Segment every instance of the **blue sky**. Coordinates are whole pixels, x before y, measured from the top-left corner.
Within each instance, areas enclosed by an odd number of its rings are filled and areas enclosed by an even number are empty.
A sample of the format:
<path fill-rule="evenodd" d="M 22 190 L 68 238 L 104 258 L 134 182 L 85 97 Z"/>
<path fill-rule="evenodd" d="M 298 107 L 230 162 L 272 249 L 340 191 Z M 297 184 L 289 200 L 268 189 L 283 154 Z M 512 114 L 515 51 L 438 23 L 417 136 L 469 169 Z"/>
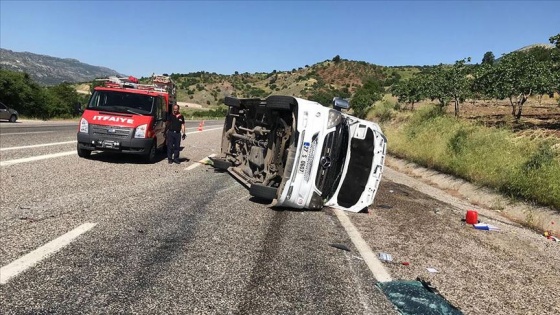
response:
<path fill-rule="evenodd" d="M 126 75 L 147 76 L 153 73 L 185 73 L 203 71 L 231 74 L 236 71 L 253 73 L 287 70 L 317 63 L 339 55 L 343 58 L 387 66 L 404 65 L 430 65 L 453 62 L 471 56 L 474 62 L 480 62 L 485 52 L 492 51 L 496 57 L 524 46 L 536 43 L 548 43 L 548 38 L 560 32 L 560 1 L 266 1 L 0 1 L 0 47 L 16 51 L 23 51 L 63 58 L 73 58 L 92 65 L 108 67 Z"/>

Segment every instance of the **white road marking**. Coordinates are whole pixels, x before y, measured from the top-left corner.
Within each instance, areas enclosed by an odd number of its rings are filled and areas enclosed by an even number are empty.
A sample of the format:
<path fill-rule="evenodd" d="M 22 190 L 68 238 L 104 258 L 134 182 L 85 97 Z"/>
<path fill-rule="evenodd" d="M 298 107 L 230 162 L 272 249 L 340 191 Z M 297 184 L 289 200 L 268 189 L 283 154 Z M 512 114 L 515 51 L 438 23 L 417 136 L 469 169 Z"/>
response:
<path fill-rule="evenodd" d="M 392 281 L 392 279 L 388 272 L 385 269 L 383 265 L 377 258 L 370 248 L 364 240 L 361 235 L 353 224 L 343 210 L 333 209 L 339 220 L 349 236 L 368 266 L 374 277 L 380 282 L 387 282 Z"/>
<path fill-rule="evenodd" d="M 203 164 L 206 164 L 208 161 L 209 157 L 212 157 L 216 155 L 217 154 L 212 154 L 208 156 L 208 157 L 201 160 L 196 163 L 189 166 L 190 167 L 185 168 L 185 170 L 189 171 Z"/>
<path fill-rule="evenodd" d="M 71 231 L 53 240 L 16 260 L 7 265 L 0 268 L 0 285 L 5 284 L 12 278 L 46 258 L 66 246 L 79 236 L 84 233 L 93 228 L 97 223 L 85 223 Z"/>
<path fill-rule="evenodd" d="M 0 133 L 0 136 L 5 135 L 16 135 L 33 134 L 48 133 L 52 133 L 55 131 L 38 131 L 36 132 L 25 132 L 7 133 Z"/>
<path fill-rule="evenodd" d="M 246 195 L 244 196 L 240 198 L 239 198 L 232 203 L 236 203 L 250 196 L 251 195 Z"/>
<path fill-rule="evenodd" d="M 14 147 L 0 148 L 0 151 L 14 150 L 25 149 L 35 148 L 49 146 L 59 145 L 75 143 L 77 142 L 75 139 L 74 141 L 58 142 L 53 143 L 49 143 L 33 145 L 24 146 Z"/>
<path fill-rule="evenodd" d="M 4 161 L 0 161 L 0 166 L 7 166 L 17 164 L 24 163 L 41 160 L 71 155 L 73 155 L 77 153 L 76 149 L 71 151 L 69 151 L 51 154 L 36 156 L 11 160 Z"/>
<path fill-rule="evenodd" d="M 189 171 L 201 165 L 200 163 L 202 163 L 202 160 L 197 163 L 193 164 L 186 168 L 184 169 L 188 171 Z"/>
<path fill-rule="evenodd" d="M 36 156 L 26 158 L 22 158 L 13 160 L 2 161 L 0 162 L 0 166 L 7 166 L 17 164 L 24 163 L 41 160 L 71 155 L 75 154 L 78 152 L 75 150 L 71 151 L 69 151 L 51 154 Z M 195 131 L 187 133 L 185 134 L 194 134 L 208 131 L 219 130 L 224 129 L 221 127 L 219 128 L 209 129 L 201 131 Z M 12 149 L 10 148 L 4 148 L 7 149 Z M 59 143 L 57 144 L 61 144 L 63 143 Z M 67 142 L 70 143 L 72 142 Z"/>

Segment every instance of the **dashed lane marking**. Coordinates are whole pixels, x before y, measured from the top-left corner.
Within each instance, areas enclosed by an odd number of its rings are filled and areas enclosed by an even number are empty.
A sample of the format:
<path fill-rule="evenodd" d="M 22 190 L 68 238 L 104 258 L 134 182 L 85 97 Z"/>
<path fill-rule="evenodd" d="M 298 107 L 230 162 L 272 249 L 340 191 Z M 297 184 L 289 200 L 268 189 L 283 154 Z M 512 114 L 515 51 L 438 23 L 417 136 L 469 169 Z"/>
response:
<path fill-rule="evenodd" d="M 28 149 L 42 147 L 51 146 L 69 144 L 78 142 L 75 140 L 73 141 L 59 142 L 51 143 L 47 143 L 34 145 L 22 146 L 14 147 L 0 148 L 0 151 L 16 150 L 23 149 Z"/>
<path fill-rule="evenodd" d="M 55 253 L 72 242 L 77 237 L 93 228 L 98 223 L 84 223 L 73 230 L 55 239 L 27 254 L 7 265 L 0 268 L 0 285 L 6 284 L 9 280 L 29 268 L 33 266 L 42 260 Z"/>
<path fill-rule="evenodd" d="M 387 282 L 392 281 L 391 277 L 385 269 L 383 265 L 371 250 L 371 249 L 362 237 L 360 233 L 352 223 L 346 214 L 341 210 L 337 209 L 333 209 L 339 220 L 366 263 L 375 278 L 380 282 Z"/>
<path fill-rule="evenodd" d="M 51 133 L 55 132 L 53 131 L 38 131 L 36 132 L 23 132 L 5 133 L 0 133 L 0 136 L 7 135 L 16 135 L 33 134 Z"/>
<path fill-rule="evenodd" d="M 24 163 L 41 160 L 53 158 L 71 155 L 73 155 L 77 153 L 76 149 L 71 151 L 62 152 L 51 154 L 43 155 L 17 159 L 5 161 L 0 161 L 0 166 L 7 166 L 17 164 Z"/>

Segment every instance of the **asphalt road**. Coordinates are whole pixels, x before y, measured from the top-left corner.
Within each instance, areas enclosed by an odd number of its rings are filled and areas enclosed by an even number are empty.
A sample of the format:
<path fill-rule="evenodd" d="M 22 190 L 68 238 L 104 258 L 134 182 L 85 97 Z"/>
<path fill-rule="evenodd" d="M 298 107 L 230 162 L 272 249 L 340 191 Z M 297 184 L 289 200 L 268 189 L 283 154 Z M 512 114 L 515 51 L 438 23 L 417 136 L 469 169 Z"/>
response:
<path fill-rule="evenodd" d="M 0 313 L 5 314 L 386 314 L 394 312 L 392 306 L 375 285 L 376 279 L 358 252 L 333 211 L 293 211 L 273 209 L 251 198 L 246 189 L 226 173 L 218 172 L 199 162 L 211 154 L 220 153 L 221 121 L 206 121 L 203 131 L 197 131 L 198 122 L 187 122 L 187 139 L 182 143 L 181 164 L 168 165 L 164 155 L 154 164 L 145 164 L 140 157 L 103 153 L 93 154 L 90 159 L 81 159 L 75 153 L 77 123 L 24 123 L 0 124 L 0 151 L 2 194 L 0 225 L 1 251 L 0 264 L 3 268 L 4 283 L 0 285 Z M 6 280 L 10 271 L 5 267 L 28 254 L 56 243 L 70 231 L 76 234 L 66 245 Z M 348 247 L 349 251 L 330 246 L 339 243 Z"/>

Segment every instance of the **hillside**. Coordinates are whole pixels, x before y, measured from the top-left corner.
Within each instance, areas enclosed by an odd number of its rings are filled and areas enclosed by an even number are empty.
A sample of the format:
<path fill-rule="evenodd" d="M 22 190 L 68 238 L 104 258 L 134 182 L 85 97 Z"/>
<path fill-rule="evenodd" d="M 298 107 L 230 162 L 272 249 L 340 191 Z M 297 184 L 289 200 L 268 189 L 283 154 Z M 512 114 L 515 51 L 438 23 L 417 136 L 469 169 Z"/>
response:
<path fill-rule="evenodd" d="M 112 75 L 121 75 L 116 71 L 108 68 L 86 64 L 75 59 L 65 58 L 60 58 L 26 52 L 16 52 L 6 49 L 0 48 L 0 68 L 15 71 L 24 72 L 28 73 L 33 80 L 42 85 L 55 85 L 65 81 L 73 83 L 90 81 L 98 77 L 104 77 Z"/>
<path fill-rule="evenodd" d="M 403 77 L 409 77 L 412 73 L 420 71 L 418 67 L 384 67 L 361 61 L 352 61 L 341 59 L 336 62 L 331 60 L 324 61 L 310 66 L 295 68 L 290 71 L 274 71 L 270 73 L 238 73 L 231 75 L 223 75 L 214 73 L 200 72 L 185 74 L 170 74 L 178 86 L 178 101 L 200 104 L 204 106 L 220 104 L 225 96 L 231 96 L 243 98 L 264 97 L 273 94 L 292 95 L 298 97 L 308 98 L 313 96 L 323 95 L 327 96 L 332 95 L 349 96 L 368 79 L 376 79 L 381 81 L 384 86 L 389 86 Z"/>

